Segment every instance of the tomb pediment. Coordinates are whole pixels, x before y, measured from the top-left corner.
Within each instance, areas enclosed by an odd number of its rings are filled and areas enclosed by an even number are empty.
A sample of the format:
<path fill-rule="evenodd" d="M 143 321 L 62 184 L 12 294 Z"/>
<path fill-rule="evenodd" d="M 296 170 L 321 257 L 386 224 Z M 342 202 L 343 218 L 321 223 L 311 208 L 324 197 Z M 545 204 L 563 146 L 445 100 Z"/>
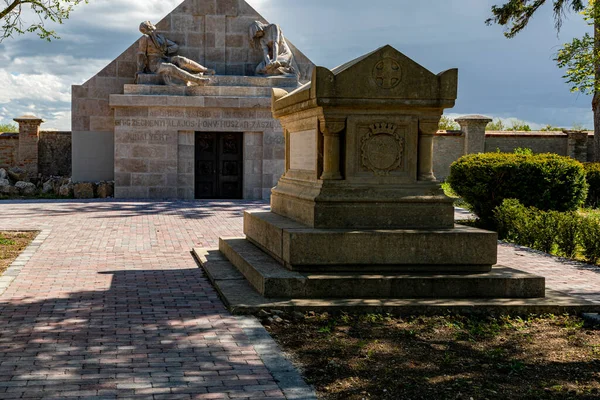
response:
<path fill-rule="evenodd" d="M 316 67 L 313 72 L 311 81 L 289 94 L 279 91 L 275 95 L 274 111 L 283 111 L 286 107 L 305 102 L 321 106 L 343 104 L 348 100 L 355 104 L 355 99 L 360 99 L 361 104 L 380 106 L 392 105 L 396 106 L 401 105 L 449 108 L 453 106 L 457 95 L 458 69 L 451 69 L 436 75 L 391 46 L 387 45 L 331 70 L 323 67 Z"/>

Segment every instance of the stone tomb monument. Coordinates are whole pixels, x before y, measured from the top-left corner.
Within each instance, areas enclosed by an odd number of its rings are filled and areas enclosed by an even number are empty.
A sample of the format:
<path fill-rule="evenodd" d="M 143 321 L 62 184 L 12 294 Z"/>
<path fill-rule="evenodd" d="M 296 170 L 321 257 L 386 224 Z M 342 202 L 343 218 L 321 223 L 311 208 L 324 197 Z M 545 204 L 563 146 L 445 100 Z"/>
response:
<path fill-rule="evenodd" d="M 92 182 L 104 180 L 115 180 L 115 198 L 160 199 L 266 199 L 284 170 L 284 137 L 281 125 L 273 117 L 270 109 L 272 87 L 293 91 L 312 76 L 313 63 L 285 37 L 280 26 L 268 22 L 244 0 L 184 0 L 171 12 L 159 21 L 132 21 L 131 28 L 139 27 L 141 36 L 108 65 L 84 84 L 73 86 L 72 98 L 73 182 Z"/>
<path fill-rule="evenodd" d="M 326 307 L 330 304 L 380 306 L 388 299 L 409 299 L 399 305 L 435 304 L 441 312 L 453 305 L 481 301 L 504 307 L 512 301 L 545 304 L 545 278 L 497 265 L 497 233 L 454 224 L 452 200 L 445 196 L 432 172 L 432 140 L 444 109 L 454 107 L 457 91 L 457 69 L 435 75 L 390 46 L 386 46 L 332 70 L 316 66 L 310 82 L 290 92 L 273 88 L 272 107 L 274 115 L 282 124 L 285 135 L 285 173 L 272 191 L 270 212 L 246 212 L 244 218 L 244 238 L 220 238 L 219 253 L 198 249 L 194 251 L 230 308 L 243 313 L 263 307 Z"/>

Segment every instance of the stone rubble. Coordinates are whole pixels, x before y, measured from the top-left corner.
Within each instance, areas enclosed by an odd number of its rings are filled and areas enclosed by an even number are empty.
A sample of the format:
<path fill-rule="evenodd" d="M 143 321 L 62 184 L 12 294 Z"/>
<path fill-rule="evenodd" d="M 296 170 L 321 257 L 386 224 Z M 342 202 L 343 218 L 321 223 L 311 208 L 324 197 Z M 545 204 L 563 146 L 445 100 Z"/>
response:
<path fill-rule="evenodd" d="M 33 179 L 29 179 L 25 171 L 17 166 L 12 168 L 6 169 L 0 168 L 0 194 L 7 196 L 36 196 L 40 194 L 61 197 L 84 199 L 99 198 L 112 198 L 114 195 L 114 181 L 91 182 L 73 183 L 70 177 L 58 176 L 40 177 Z"/>

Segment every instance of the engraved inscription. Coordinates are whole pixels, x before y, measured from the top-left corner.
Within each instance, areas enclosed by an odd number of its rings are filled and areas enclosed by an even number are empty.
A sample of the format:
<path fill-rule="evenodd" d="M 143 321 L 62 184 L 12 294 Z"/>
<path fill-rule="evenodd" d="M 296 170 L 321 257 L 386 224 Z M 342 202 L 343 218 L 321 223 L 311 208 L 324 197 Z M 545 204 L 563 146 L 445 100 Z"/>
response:
<path fill-rule="evenodd" d="M 403 160 L 404 144 L 404 139 L 397 131 L 397 125 L 390 123 L 377 123 L 369 126 L 369 132 L 363 136 L 361 150 L 362 166 L 364 170 L 371 171 L 380 176 L 387 176 L 391 172 L 400 168 Z"/>
<path fill-rule="evenodd" d="M 154 128 L 194 129 L 231 129 L 247 131 L 248 130 L 270 130 L 275 129 L 275 121 L 253 120 L 216 120 L 212 119 L 198 120 L 176 120 L 154 119 L 115 119 L 115 126 Z"/>
<path fill-rule="evenodd" d="M 164 109 L 160 108 L 156 109 L 151 108 L 149 111 L 149 116 L 151 117 L 162 118 L 184 118 L 186 113 L 182 110 L 176 109 Z"/>
<path fill-rule="evenodd" d="M 294 132 L 290 134 L 290 168 L 296 170 L 307 170 L 311 171 L 315 170 L 317 146 L 316 135 L 316 130 L 307 130 L 309 131 Z"/>
<path fill-rule="evenodd" d="M 375 82 L 378 87 L 385 89 L 391 89 L 397 86 L 401 82 L 402 76 L 402 71 L 398 62 L 391 58 L 384 58 L 375 65 L 372 75 Z"/>
<path fill-rule="evenodd" d="M 170 137 L 169 133 L 132 133 L 129 137 L 130 140 L 136 142 L 145 142 L 149 141 L 160 142 L 168 142 Z"/>

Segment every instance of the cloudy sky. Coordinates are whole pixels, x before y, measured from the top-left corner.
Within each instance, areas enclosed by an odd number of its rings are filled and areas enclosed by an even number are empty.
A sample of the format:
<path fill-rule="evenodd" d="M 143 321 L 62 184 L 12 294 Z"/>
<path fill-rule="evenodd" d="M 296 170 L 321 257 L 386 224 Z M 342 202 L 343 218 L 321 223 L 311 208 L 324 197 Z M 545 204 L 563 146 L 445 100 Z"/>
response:
<path fill-rule="evenodd" d="M 445 111 L 451 116 L 477 113 L 505 119 L 514 118 L 528 122 L 534 129 L 546 125 L 569 127 L 574 125 L 592 127 L 591 99 L 585 95 L 571 93 L 561 77 L 564 73 L 551 61 L 561 44 L 585 33 L 589 28 L 579 15 L 569 15 L 558 37 L 553 27 L 552 11 L 548 5 L 543 8 L 523 33 L 510 40 L 503 38 L 501 27 L 484 25 L 493 4 L 501 4 L 503 0 L 330 0 L 248 0 L 267 20 L 280 24 L 286 36 L 316 64 L 331 68 L 386 44 L 390 44 L 435 73 L 454 67 L 459 68 L 459 96 L 455 109 Z M 90 0 L 89 4 L 79 6 L 65 24 L 55 28 L 62 39 L 47 43 L 30 34 L 7 39 L 0 43 L 0 122 L 11 122 L 14 117 L 27 113 L 33 113 L 45 119 L 44 127 L 70 131 L 70 86 L 85 82 L 137 39 L 139 21 L 148 19 L 157 21 L 172 10 L 181 0 Z"/>

